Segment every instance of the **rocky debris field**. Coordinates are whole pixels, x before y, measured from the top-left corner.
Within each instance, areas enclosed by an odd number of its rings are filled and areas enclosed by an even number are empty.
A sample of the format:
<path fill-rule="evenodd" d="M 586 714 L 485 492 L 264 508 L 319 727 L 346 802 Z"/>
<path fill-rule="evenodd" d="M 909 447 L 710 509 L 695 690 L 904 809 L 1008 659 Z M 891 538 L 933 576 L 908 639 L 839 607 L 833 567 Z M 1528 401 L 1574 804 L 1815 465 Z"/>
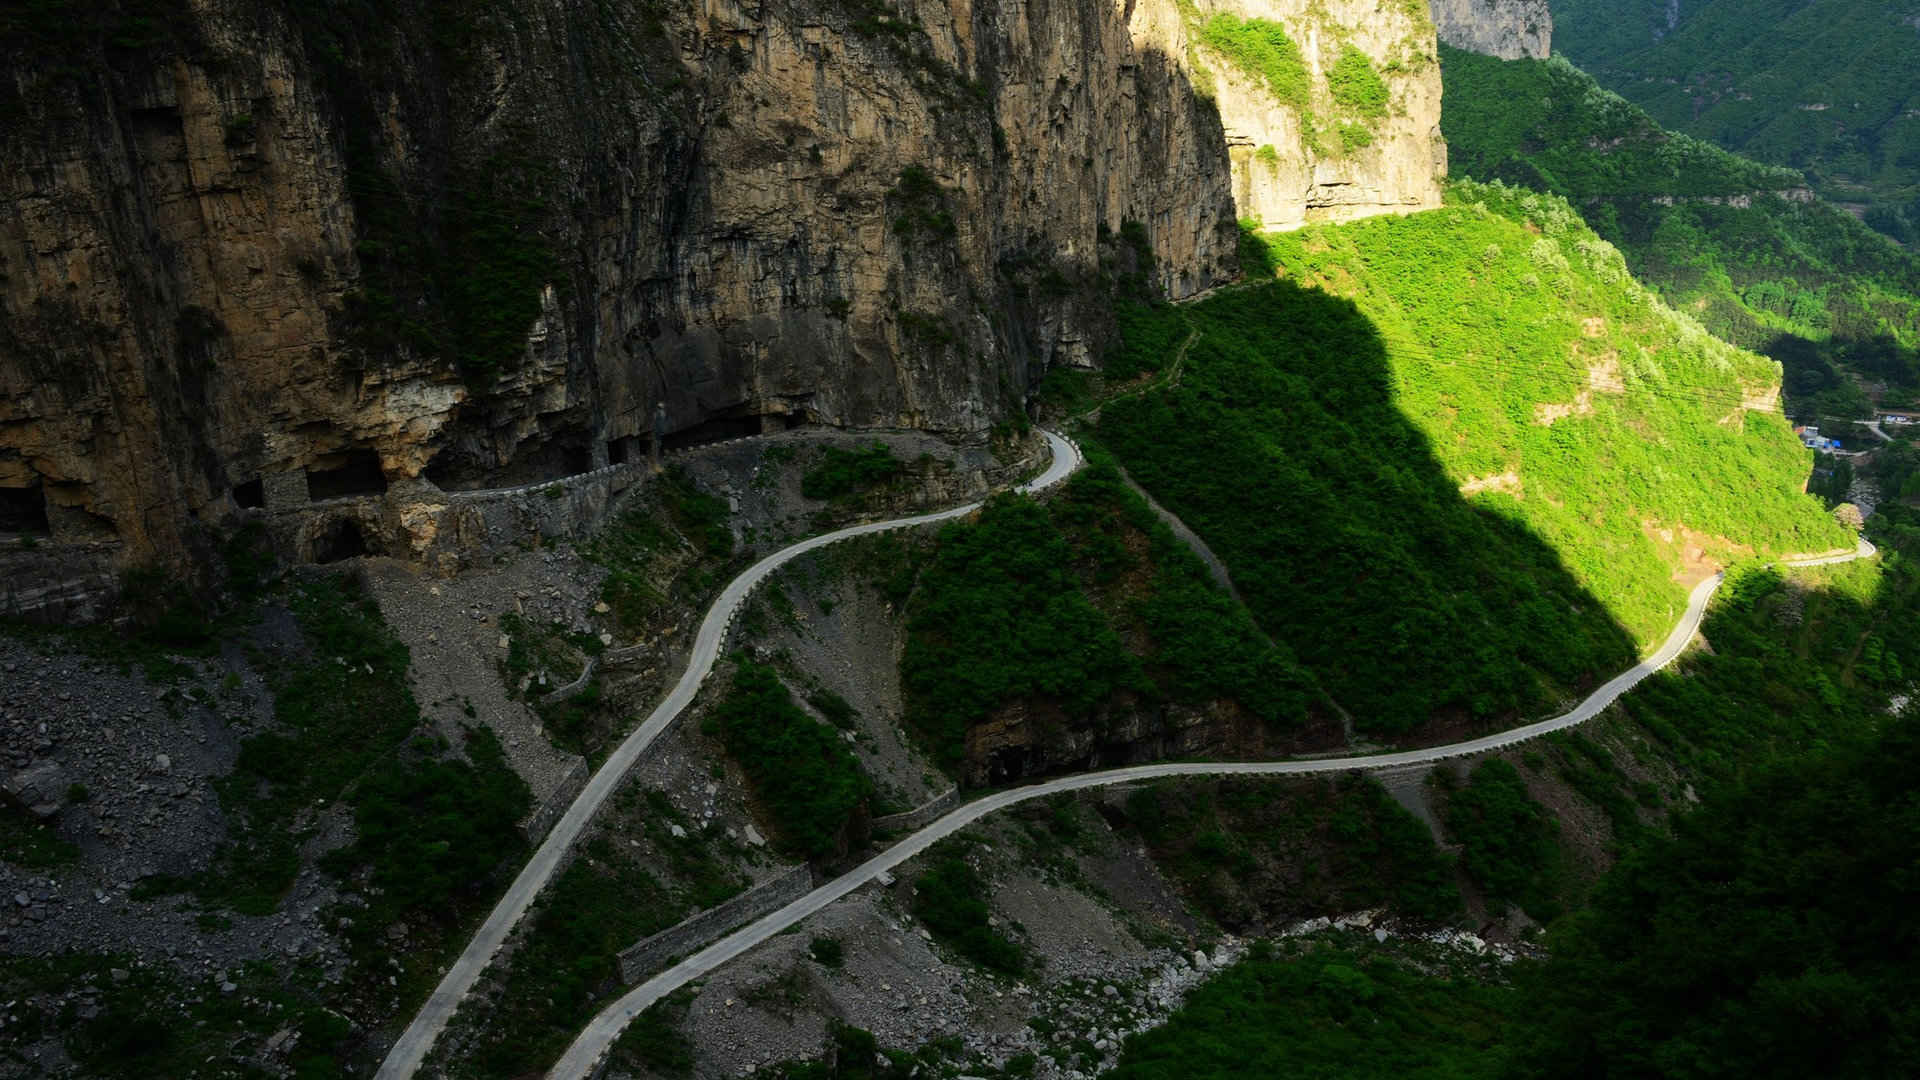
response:
<path fill-rule="evenodd" d="M 34 790 L 53 802 L 1 808 L 16 836 L 26 813 L 40 817 L 58 839 L 58 850 L 0 862 L 0 895 L 7 901 L 0 922 L 0 953 L 17 956 L 46 956 L 73 949 L 169 962 L 195 974 L 236 967 L 263 956 L 295 955 L 338 966 L 339 948 L 321 924 L 322 912 L 337 896 L 311 869 L 301 877 L 280 914 L 263 917 L 195 915 L 175 896 L 145 897 L 141 883 L 162 875 L 184 876 L 204 866 L 227 831 L 212 782 L 231 771 L 241 737 L 272 719 L 271 695 L 237 650 L 219 657 L 178 662 L 165 682 L 71 653 L 48 655 L 14 638 L 0 637 L 0 724 L 5 724 L 10 785 L 30 777 Z M 270 622 L 248 643 L 263 655 L 292 646 Z M 345 822 L 323 823 L 314 843 L 324 846 Z"/>
<path fill-rule="evenodd" d="M 558 796 L 571 797 L 562 788 L 583 764 L 579 755 L 554 745 L 527 699 L 510 694 L 500 672 L 508 650 L 500 623 L 503 613 L 515 613 L 537 626 L 559 625 L 581 634 L 606 634 L 605 606 L 598 599 L 602 570 L 588 562 L 569 544 L 509 555 L 498 565 L 449 578 L 433 577 L 412 564 L 384 558 L 365 560 L 366 577 L 389 627 L 410 648 L 412 689 L 423 713 L 450 739 L 457 739 L 462 724 L 483 723 L 498 735 L 513 768 L 530 785 L 536 809 Z"/>

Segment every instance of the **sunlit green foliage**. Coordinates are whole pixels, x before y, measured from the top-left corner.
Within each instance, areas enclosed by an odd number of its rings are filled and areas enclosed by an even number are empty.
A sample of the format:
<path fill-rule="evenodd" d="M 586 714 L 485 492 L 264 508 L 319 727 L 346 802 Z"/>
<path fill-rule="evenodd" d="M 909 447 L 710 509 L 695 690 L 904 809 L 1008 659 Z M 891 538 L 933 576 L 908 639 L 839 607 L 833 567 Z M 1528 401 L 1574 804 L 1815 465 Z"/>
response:
<path fill-rule="evenodd" d="M 1639 108 L 1598 87 L 1590 77 L 1562 61 L 1507 61 L 1442 47 L 1446 95 L 1442 121 L 1454 173 L 1566 195 L 1602 237 L 1619 246 L 1635 273 L 1722 338 L 1766 353 L 1786 365 L 1785 389 L 1795 410 L 1840 419 L 1866 414 L 1868 402 L 1840 372 L 1849 369 L 1910 396 L 1920 390 L 1920 258 L 1898 248 L 1834 205 L 1780 195 L 1805 186 L 1798 172 L 1750 162 L 1709 144 L 1663 130 Z"/>
<path fill-rule="evenodd" d="M 1709 536 L 1727 558 L 1741 545 L 1787 551 L 1832 549 L 1849 541 L 1800 488 L 1809 463 L 1779 416 L 1741 403 L 1764 398 L 1776 375 L 1768 362 L 1725 346 L 1633 285 L 1618 257 L 1557 200 L 1468 184 L 1444 211 L 1266 237 L 1271 257 L 1293 278 L 1335 286 L 1354 303 L 1284 282 L 1169 311 L 1200 331 L 1177 387 L 1116 402 L 1103 410 L 1100 432 L 1132 472 L 1225 558 L 1261 624 L 1298 654 L 1365 728 L 1393 732 L 1447 711 L 1488 718 L 1534 709 L 1631 661 L 1619 625 L 1644 644 L 1665 636 L 1684 599 L 1670 552 L 1652 528 L 1685 526 Z M 1465 500 L 1458 489 L 1477 480 L 1482 491 Z"/>
<path fill-rule="evenodd" d="M 1281 24 L 1264 18 L 1242 18 L 1229 12 L 1212 15 L 1201 28 L 1201 38 L 1244 72 L 1263 81 L 1276 100 L 1304 112 L 1310 108 L 1311 76 L 1298 48 Z"/>
<path fill-rule="evenodd" d="M 1376 119 L 1385 116 L 1389 101 L 1388 90 L 1365 53 L 1350 45 L 1344 45 L 1339 56 L 1326 75 L 1329 90 L 1336 106 L 1366 119 Z"/>

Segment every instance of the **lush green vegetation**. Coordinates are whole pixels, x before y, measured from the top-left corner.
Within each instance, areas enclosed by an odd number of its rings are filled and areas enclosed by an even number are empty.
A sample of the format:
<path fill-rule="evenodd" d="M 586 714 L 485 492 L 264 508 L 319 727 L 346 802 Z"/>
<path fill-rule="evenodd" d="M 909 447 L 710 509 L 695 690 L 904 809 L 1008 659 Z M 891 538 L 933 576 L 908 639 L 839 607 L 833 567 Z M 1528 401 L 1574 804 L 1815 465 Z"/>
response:
<path fill-rule="evenodd" d="M 1297 46 L 1280 23 L 1262 18 L 1242 18 L 1229 12 L 1212 15 L 1200 28 L 1200 38 L 1237 67 L 1264 83 L 1277 102 L 1294 107 L 1305 115 L 1311 110 L 1311 75 Z"/>
<path fill-rule="evenodd" d="M 1130 793 L 1120 814 L 1108 813 L 1115 823 L 1137 831 L 1151 855 L 1199 911 L 1230 930 L 1274 924 L 1284 920 L 1385 905 L 1402 914 L 1431 921 L 1448 921 L 1462 906 L 1450 861 L 1439 852 L 1427 827 L 1397 804 L 1372 777 L 1348 777 L 1299 781 L 1190 781 L 1149 786 Z"/>
<path fill-rule="evenodd" d="M 1168 319 L 1166 308 L 1130 299 L 1115 305 L 1116 328 L 1119 333 L 1118 341 L 1103 363 L 1103 372 L 1111 382 L 1123 380 L 1145 373 L 1158 371 L 1171 362 L 1187 335 L 1186 329 L 1178 320 Z"/>
<path fill-rule="evenodd" d="M 1869 220 L 1897 234 L 1920 223 L 1913 206 L 1920 191 L 1920 94 L 1909 74 L 1920 65 L 1920 42 L 1906 7 L 1842 0 L 1708 0 L 1671 9 L 1656 0 L 1637 0 L 1623 8 L 1612 0 L 1554 0 L 1555 47 L 1655 116 L 1660 122 L 1760 160 L 1805 169 L 1818 191 L 1837 201 L 1870 205 Z"/>
<path fill-rule="evenodd" d="M 1920 765 L 1920 735 L 1910 718 L 1901 718 L 1876 739 L 1798 756 L 1754 773 L 1676 822 L 1673 836 L 1657 838 L 1629 856 L 1605 881 L 1591 908 L 1555 930 L 1550 960 L 1523 983 L 1529 1005 L 1516 1025 L 1519 1076 L 1702 1077 L 1900 1076 L 1909 1071 L 1920 1026 L 1915 990 L 1920 958 L 1911 929 L 1915 867 L 1920 865 L 1920 802 L 1913 797 L 1912 777 Z"/>
<path fill-rule="evenodd" d="M 802 475 L 801 493 L 809 499 L 833 500 L 858 495 L 892 482 L 903 474 L 905 465 L 886 444 L 877 441 L 857 451 L 830 446 L 823 451 L 820 461 Z"/>
<path fill-rule="evenodd" d="M 1073 572 L 1071 549 L 1041 505 L 1026 497 L 1007 495 L 990 500 L 974 524 L 951 524 L 940 532 L 938 551 L 925 571 L 914 599 L 902 672 L 909 699 L 907 718 L 940 766 L 951 769 L 964 758 L 966 730 L 1004 702 L 1023 696 L 1045 697 L 1069 712 L 1084 714 L 1120 689 L 1140 684 L 1137 665 L 1107 621 L 1082 592 Z"/>
<path fill-rule="evenodd" d="M 1730 560 L 1747 546 L 1784 551 L 1829 549 L 1850 542 L 1801 489 L 1808 461 L 1778 414 L 1742 404 L 1767 400 L 1776 375 L 1766 360 L 1728 348 L 1633 284 L 1621 260 L 1558 199 L 1462 184 L 1444 211 L 1264 237 L 1268 257 L 1291 279 L 1160 312 L 1197 330 L 1179 385 L 1110 403 L 1098 432 L 1145 487 L 1210 542 L 1267 632 L 1291 648 L 1364 728 L 1401 733 L 1439 716 L 1484 723 L 1541 707 L 1631 662 L 1634 646 L 1664 637 L 1683 599 L 1673 546 L 1658 530 L 1694 529 L 1709 554 Z"/>
<path fill-rule="evenodd" d="M 965 757 L 967 730 L 1013 700 L 1036 701 L 1079 720 L 1122 695 L 1193 703 L 1232 700 L 1267 726 L 1286 729 L 1303 719 L 1317 696 L 1309 677 L 1286 651 L 1265 641 L 1245 612 L 1211 582 L 1198 560 L 1095 453 L 1097 458 L 1045 505 L 1015 495 L 993 499 L 975 521 L 947 526 L 911 597 L 903 676 L 907 693 L 907 719 L 941 766 L 951 768 Z"/>
<path fill-rule="evenodd" d="M 1515 994 L 1487 971 L 1461 972 L 1449 977 L 1429 974 L 1423 967 L 1382 950 L 1324 945 L 1291 955 L 1262 944 L 1249 957 L 1200 986 L 1167 1024 L 1127 1039 L 1120 1063 L 1106 1075 L 1119 1080 L 1206 1080 L 1263 1076 L 1339 1077 L 1343 1080 L 1464 1080 L 1499 1075 L 1503 1055 L 1501 1039 L 1509 1017 L 1521 1010 Z"/>
<path fill-rule="evenodd" d="M 1327 80 L 1331 96 L 1338 107 L 1365 119 L 1377 119 L 1385 116 L 1389 102 L 1389 91 L 1365 53 L 1350 45 L 1344 45 L 1337 60 L 1327 72 Z"/>
<path fill-rule="evenodd" d="M 1765 352 L 1786 366 L 1785 389 L 1796 412 L 1845 418 L 1864 414 L 1867 403 L 1842 370 L 1891 384 L 1891 396 L 1910 399 L 1920 391 L 1920 261 L 1831 204 L 1787 199 L 1775 194 L 1804 186 L 1799 173 L 1756 163 L 1686 136 L 1664 131 L 1643 110 L 1604 90 L 1566 62 L 1508 61 L 1442 48 L 1446 94 L 1442 121 L 1455 173 L 1552 192 L 1571 199 L 1599 235 L 1621 248 L 1635 274 L 1726 341 Z"/>
<path fill-rule="evenodd" d="M 988 922 L 992 914 L 986 899 L 990 892 L 978 871 L 968 862 L 966 848 L 949 844 L 934 851 L 928 868 L 915 882 L 913 911 L 937 940 L 991 971 L 1017 976 L 1025 971 L 1029 962 L 1021 949 Z"/>
<path fill-rule="evenodd" d="M 1556 894 L 1560 855 L 1557 821 L 1529 796 L 1524 781 L 1510 763 L 1491 757 L 1474 766 L 1464 786 L 1447 794 L 1445 822 L 1449 836 L 1461 846 L 1460 864 L 1484 892 L 1491 908 L 1517 905 L 1538 920 L 1549 921 L 1558 915 Z M 1443 770 L 1437 776 L 1452 776 Z"/>
<path fill-rule="evenodd" d="M 1905 553 L 1888 550 L 1878 562 L 1794 572 L 1791 580 L 1768 568 L 1745 568 L 1729 575 L 1702 629 L 1715 651 L 1688 657 L 1680 674 L 1651 680 L 1622 702 L 1626 713 L 1659 740 L 1663 753 L 1705 779 L 1731 781 L 1754 762 L 1863 735 L 1877 724 L 1888 696 L 1906 686 L 1909 671 L 1920 671 L 1920 622 L 1912 617 L 1920 598 L 1920 571 Z"/>
<path fill-rule="evenodd" d="M 798 855 L 815 859 L 847 850 L 849 825 L 873 795 L 873 785 L 835 728 L 821 723 L 800 709 L 774 670 L 741 658 L 736 663 L 731 688 L 705 721 L 704 729 L 721 740 L 731 757 L 741 765 L 781 844 Z"/>

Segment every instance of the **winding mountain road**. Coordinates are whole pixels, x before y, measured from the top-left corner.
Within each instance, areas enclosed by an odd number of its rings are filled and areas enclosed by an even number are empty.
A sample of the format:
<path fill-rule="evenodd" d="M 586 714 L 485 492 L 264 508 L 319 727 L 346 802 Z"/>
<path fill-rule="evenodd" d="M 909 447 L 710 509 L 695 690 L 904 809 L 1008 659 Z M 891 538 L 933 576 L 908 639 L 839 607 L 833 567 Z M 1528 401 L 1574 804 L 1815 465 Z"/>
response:
<path fill-rule="evenodd" d="M 1633 686 L 1671 662 L 1686 648 L 1697 630 L 1709 600 L 1725 576 L 1717 573 L 1692 589 L 1686 610 L 1671 634 L 1653 654 L 1601 686 L 1567 713 L 1506 731 L 1443 746 L 1354 757 L 1263 762 L 1178 762 L 1135 766 L 1064 777 L 989 795 L 952 811 L 827 884 L 688 957 L 618 998 L 588 1024 L 548 1075 L 549 1080 L 571 1080 L 592 1076 L 622 1030 L 645 1009 L 680 987 L 711 972 L 989 814 L 1035 798 L 1113 784 L 1177 776 L 1234 775 L 1284 776 L 1415 766 L 1499 750 L 1581 724 L 1599 714 Z M 1862 537 L 1855 550 L 1781 561 L 1785 567 L 1809 567 L 1842 563 L 1875 555 L 1876 547 Z"/>
<path fill-rule="evenodd" d="M 559 865 L 592 816 L 618 786 L 641 755 L 691 703 L 715 665 L 732 622 L 754 587 L 784 564 L 808 552 L 853 537 L 941 522 L 969 515 L 982 505 L 977 502 L 943 511 L 849 527 L 804 540 L 766 556 L 733 579 L 711 605 L 698 630 L 685 672 L 651 714 L 611 753 L 526 864 L 421 1009 L 389 1051 L 376 1075 L 377 1080 L 399 1080 L 413 1075 L 458 1007 Z M 1078 447 L 1058 433 L 1042 431 L 1051 452 L 1051 462 L 1040 475 L 1015 490 L 1032 493 L 1053 486 L 1071 474 L 1082 461 Z"/>

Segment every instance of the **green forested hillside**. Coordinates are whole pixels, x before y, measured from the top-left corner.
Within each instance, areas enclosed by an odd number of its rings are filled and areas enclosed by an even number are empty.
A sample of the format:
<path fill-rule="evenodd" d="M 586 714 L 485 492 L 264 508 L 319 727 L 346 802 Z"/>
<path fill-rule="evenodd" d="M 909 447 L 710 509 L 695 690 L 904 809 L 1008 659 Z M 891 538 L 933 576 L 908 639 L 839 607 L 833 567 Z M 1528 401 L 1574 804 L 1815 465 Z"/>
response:
<path fill-rule="evenodd" d="M 1820 193 L 1836 201 L 1869 204 L 1869 222 L 1909 241 L 1916 238 L 1916 196 L 1920 196 L 1920 81 L 1920 13 L 1910 5 L 1870 0 L 1708 0 L 1670 5 L 1654 0 L 1552 0 L 1555 48 L 1651 113 L 1661 123 L 1763 161 L 1805 169 Z"/>
<path fill-rule="evenodd" d="M 1798 415 L 1863 415 L 1867 403 L 1845 370 L 1885 384 L 1894 401 L 1920 392 L 1920 260 L 1828 203 L 1781 196 L 1803 185 L 1797 173 L 1756 163 L 1690 137 L 1666 131 L 1638 107 L 1599 87 L 1589 76 L 1560 59 L 1508 61 L 1442 47 L 1445 94 L 1443 124 L 1454 173 L 1565 195 L 1600 235 L 1621 249 L 1635 275 L 1723 339 L 1764 352 L 1786 364 L 1788 405 Z"/>
<path fill-rule="evenodd" d="M 1097 432 L 1142 483 L 1205 537 L 1227 564 L 1261 624 L 1296 653 L 1363 728 L 1402 733 L 1428 723 L 1480 725 L 1544 708 L 1626 665 L 1635 649 L 1664 637 L 1685 600 L 1681 575 L 1752 552 L 1820 550 L 1851 542 L 1801 490 L 1810 464 L 1776 409 L 1777 367 L 1719 341 L 1633 283 L 1621 259 L 1559 199 L 1471 184 L 1455 186 L 1446 210 L 1264 237 L 1265 255 L 1286 279 L 1158 314 L 1188 323 L 1195 335 L 1169 386 L 1107 405 Z"/>

